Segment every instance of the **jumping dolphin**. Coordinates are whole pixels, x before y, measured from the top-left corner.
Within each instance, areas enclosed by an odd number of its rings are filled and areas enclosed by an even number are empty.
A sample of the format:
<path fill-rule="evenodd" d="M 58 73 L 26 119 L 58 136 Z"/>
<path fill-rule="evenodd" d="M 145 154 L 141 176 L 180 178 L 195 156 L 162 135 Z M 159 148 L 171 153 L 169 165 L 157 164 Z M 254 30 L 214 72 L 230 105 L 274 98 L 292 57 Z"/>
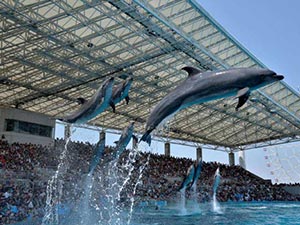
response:
<path fill-rule="evenodd" d="M 104 154 L 105 146 L 105 137 L 102 137 L 98 142 L 95 147 L 93 156 L 90 164 L 89 171 L 89 172 L 87 173 L 92 174 L 94 170 L 99 163 L 100 160 Z"/>
<path fill-rule="evenodd" d="M 119 140 L 116 143 L 116 147 L 112 154 L 113 159 L 115 159 L 119 157 L 123 152 L 126 148 L 132 137 L 133 138 L 137 140 L 137 138 L 133 135 L 134 127 L 134 121 L 131 121 L 129 125 L 124 129 L 121 135 Z"/>
<path fill-rule="evenodd" d="M 110 100 L 112 95 L 112 89 L 114 81 L 114 80 L 113 76 L 103 82 L 103 84 L 97 89 L 96 93 L 92 96 L 90 100 L 86 101 L 82 98 L 78 98 L 79 103 L 80 102 L 84 104 L 78 110 L 71 114 L 67 116 L 60 119 L 61 120 L 65 122 L 72 123 L 76 123 L 80 124 L 85 123 L 89 120 L 95 117 L 106 109 L 109 105 Z"/>
<path fill-rule="evenodd" d="M 197 104 L 226 97 L 235 96 L 239 99 L 236 110 L 246 103 L 251 90 L 254 90 L 266 85 L 283 79 L 283 75 L 278 75 L 274 72 L 268 69 L 252 68 L 236 68 L 219 71 L 213 71 L 203 72 L 196 68 L 187 66 L 181 69 L 188 72 L 188 77 L 180 84 L 168 94 L 155 106 L 147 120 L 145 132 L 140 141 L 146 141 L 150 146 L 151 142 L 151 132 L 167 118 L 179 111 L 195 104 Z"/>
<path fill-rule="evenodd" d="M 194 164 L 192 164 L 189 168 L 187 172 L 186 176 L 183 181 L 179 189 L 179 191 L 186 189 L 188 185 L 192 182 L 194 176 L 195 170 Z"/>
<path fill-rule="evenodd" d="M 115 112 L 115 105 L 121 101 L 125 98 L 127 105 L 129 102 L 129 95 L 128 95 L 133 79 L 132 77 L 128 77 L 124 82 L 118 85 L 117 85 L 113 88 L 112 97 L 110 103 L 111 108 L 112 106 L 113 112 Z"/>
<path fill-rule="evenodd" d="M 200 158 L 195 170 L 194 177 L 193 175 L 193 180 L 191 185 L 192 187 L 197 184 L 198 179 L 200 176 L 202 168 L 202 159 Z"/>
<path fill-rule="evenodd" d="M 220 182 L 221 177 L 220 174 L 219 168 L 217 168 L 217 169 L 214 176 L 213 192 L 214 195 L 216 195 L 216 192 Z"/>

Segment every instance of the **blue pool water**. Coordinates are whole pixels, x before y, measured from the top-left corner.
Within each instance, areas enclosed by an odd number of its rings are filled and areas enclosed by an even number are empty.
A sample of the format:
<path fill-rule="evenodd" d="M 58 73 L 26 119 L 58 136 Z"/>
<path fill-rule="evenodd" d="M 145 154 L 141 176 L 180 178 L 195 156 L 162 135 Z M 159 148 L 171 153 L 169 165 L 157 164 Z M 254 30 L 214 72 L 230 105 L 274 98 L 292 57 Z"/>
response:
<path fill-rule="evenodd" d="M 275 224 L 300 224 L 300 216 L 299 212 L 300 208 L 300 203 L 296 202 L 274 202 L 248 203 L 241 202 L 239 203 L 220 203 L 220 211 L 215 213 L 212 209 L 211 204 L 200 204 L 198 212 L 191 209 L 187 209 L 187 215 L 182 215 L 178 209 L 170 207 L 158 210 L 152 209 L 133 213 L 132 225 L 148 225 L 152 224 L 169 225 L 182 225 L 203 224 L 201 225 L 210 224 L 227 225 L 231 224 L 238 225 L 246 225 Z"/>
<path fill-rule="evenodd" d="M 300 203 L 296 202 L 263 202 L 257 203 L 234 202 L 230 203 L 220 203 L 220 211 L 214 211 L 211 203 L 205 203 L 198 205 L 189 204 L 186 209 L 185 213 L 183 213 L 180 207 L 176 204 L 166 206 L 158 209 L 154 207 L 138 207 L 134 209 L 129 225 L 190 225 L 197 224 L 208 225 L 213 224 L 224 225 L 228 225 L 232 224 L 237 225 L 262 225 L 269 224 L 267 225 L 276 224 L 300 224 Z M 38 221 L 31 221 L 33 220 L 17 224 L 27 225 L 42 224 Z M 91 222 L 91 224 L 86 224 L 84 225 L 108 224 L 102 221 L 102 222 Z M 82 224 L 73 220 L 71 223 L 73 225 Z M 62 222 L 60 224 L 70 225 L 70 221 L 68 223 Z M 124 221 L 123 225 L 127 224 L 128 221 Z"/>

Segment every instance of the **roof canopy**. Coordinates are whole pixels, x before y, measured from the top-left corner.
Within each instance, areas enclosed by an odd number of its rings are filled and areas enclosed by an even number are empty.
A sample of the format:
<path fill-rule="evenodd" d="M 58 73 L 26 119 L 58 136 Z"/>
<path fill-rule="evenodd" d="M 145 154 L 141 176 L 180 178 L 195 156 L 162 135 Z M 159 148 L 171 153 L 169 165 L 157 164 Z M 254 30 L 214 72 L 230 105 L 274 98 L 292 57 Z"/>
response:
<path fill-rule="evenodd" d="M 127 105 L 123 103 L 118 105 L 116 115 L 109 109 L 90 122 L 90 124 L 121 130 L 133 119 L 141 123 L 136 126 L 136 132 L 142 132 L 150 110 L 172 89 L 188 75 L 179 69 L 188 64 L 204 70 L 214 70 L 235 67 L 265 67 L 229 34 L 194 0 L 147 0 L 110 0 L 106 1 L 86 0 L 64 0 L 58 1 L 38 0 L 24 1 L 2 0 L 0 4 L 0 52 L 1 56 L 0 77 L 0 104 L 46 114 L 55 117 L 60 117 L 73 111 L 80 107 L 75 100 L 79 97 L 89 98 L 107 76 L 114 76 L 117 84 L 129 75 L 133 75 L 134 81 L 130 93 L 131 102 Z M 252 93 L 250 101 L 237 112 L 235 111 L 236 99 L 223 99 L 191 107 L 177 114 L 169 123 L 165 131 L 157 134 L 158 136 L 233 149 L 241 147 L 248 148 L 255 147 L 260 141 L 269 143 L 273 140 L 281 142 L 298 139 L 300 124 L 300 97 L 282 81 Z"/>

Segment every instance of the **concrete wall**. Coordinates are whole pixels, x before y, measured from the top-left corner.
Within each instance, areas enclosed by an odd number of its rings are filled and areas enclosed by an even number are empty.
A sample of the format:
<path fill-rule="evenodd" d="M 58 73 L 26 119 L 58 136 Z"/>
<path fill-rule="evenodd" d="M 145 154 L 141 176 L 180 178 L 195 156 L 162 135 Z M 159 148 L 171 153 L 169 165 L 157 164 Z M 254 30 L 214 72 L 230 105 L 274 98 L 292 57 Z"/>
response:
<path fill-rule="evenodd" d="M 31 143 L 45 145 L 53 145 L 54 141 L 55 133 L 55 119 L 47 116 L 43 114 L 12 108 L 0 108 L 0 138 L 4 135 L 6 140 L 10 143 L 16 142 L 23 143 Z M 41 136 L 28 134 L 15 132 L 13 131 L 5 131 L 6 127 L 5 126 L 5 119 L 11 119 L 44 125 L 52 127 L 52 138 Z"/>

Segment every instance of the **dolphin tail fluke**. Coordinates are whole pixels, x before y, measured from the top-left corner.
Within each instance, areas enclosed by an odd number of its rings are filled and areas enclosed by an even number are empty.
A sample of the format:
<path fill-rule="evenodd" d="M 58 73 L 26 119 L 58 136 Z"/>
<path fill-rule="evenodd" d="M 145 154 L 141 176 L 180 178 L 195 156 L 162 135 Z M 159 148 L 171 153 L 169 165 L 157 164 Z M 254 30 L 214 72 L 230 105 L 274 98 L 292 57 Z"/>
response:
<path fill-rule="evenodd" d="M 151 136 L 150 132 L 152 131 L 146 131 L 146 132 L 142 137 L 140 140 L 140 141 L 144 141 L 144 142 L 148 143 L 149 147 L 151 144 Z"/>

